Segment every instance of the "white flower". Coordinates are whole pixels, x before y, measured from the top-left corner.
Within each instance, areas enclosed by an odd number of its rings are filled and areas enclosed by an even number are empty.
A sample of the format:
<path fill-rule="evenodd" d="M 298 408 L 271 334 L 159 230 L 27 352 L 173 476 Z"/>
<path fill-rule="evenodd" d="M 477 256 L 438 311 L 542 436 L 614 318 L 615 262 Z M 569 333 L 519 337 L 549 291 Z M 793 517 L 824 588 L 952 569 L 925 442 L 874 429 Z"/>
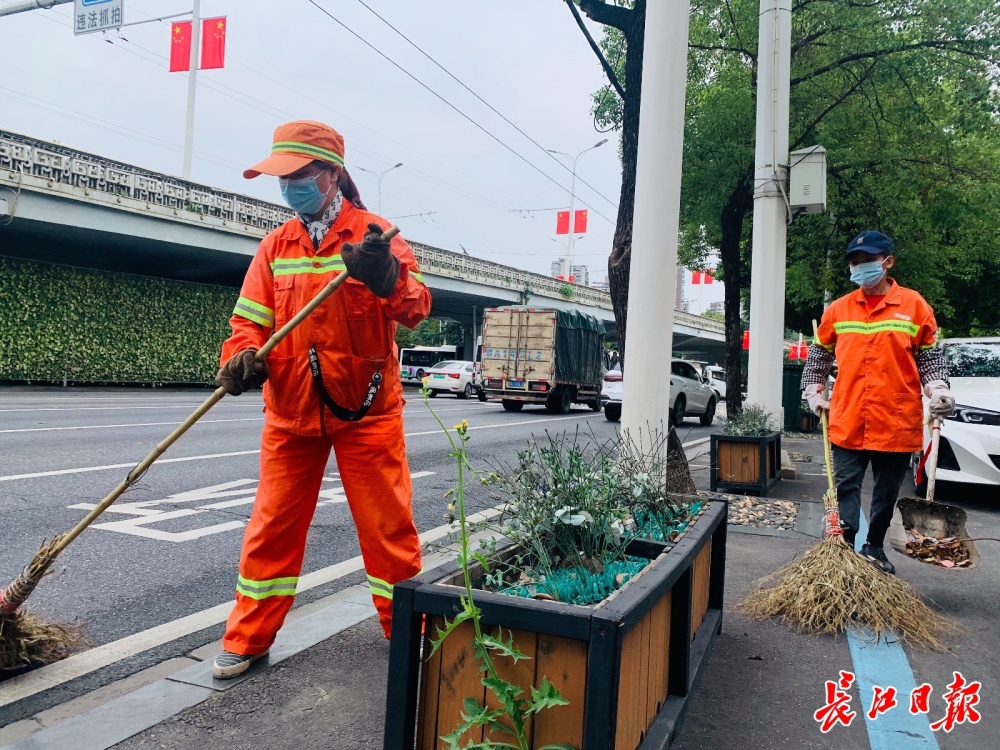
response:
<path fill-rule="evenodd" d="M 625 529 L 623 522 L 619 519 L 615 519 L 610 525 L 612 530 L 618 534 L 623 536 Z"/>

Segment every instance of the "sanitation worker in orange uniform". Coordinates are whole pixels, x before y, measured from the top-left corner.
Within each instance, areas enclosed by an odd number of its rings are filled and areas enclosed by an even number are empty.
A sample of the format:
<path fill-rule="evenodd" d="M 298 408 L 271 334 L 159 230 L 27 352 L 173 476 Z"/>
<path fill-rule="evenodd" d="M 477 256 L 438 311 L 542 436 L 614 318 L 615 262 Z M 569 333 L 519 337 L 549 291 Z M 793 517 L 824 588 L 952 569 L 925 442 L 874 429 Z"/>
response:
<path fill-rule="evenodd" d="M 420 545 L 411 510 L 412 490 L 404 443 L 400 371 L 394 339 L 397 322 L 412 328 L 429 314 L 431 301 L 411 249 L 400 236 L 384 242 L 380 236 L 390 223 L 366 210 L 344 166 L 344 140 L 337 131 L 319 122 L 295 121 L 276 128 L 270 157 L 243 173 L 248 180 L 264 174 L 278 177 L 283 198 L 297 215 L 266 236 L 249 266 L 231 321 L 232 335 L 223 345 L 217 382 L 233 396 L 263 385 L 265 422 L 261 439 L 260 482 L 242 548 L 234 609 L 228 619 L 222 652 L 213 663 L 213 676 L 223 680 L 245 672 L 253 660 L 267 653 L 293 602 L 307 535 L 332 449 L 357 530 L 371 592 L 387 639 L 390 633 L 393 585 L 421 571 Z M 258 364 L 253 357 L 273 331 L 285 324 L 345 268 L 351 277 Z"/>
<path fill-rule="evenodd" d="M 814 344 L 810 346 L 802 378 L 803 397 L 815 413 L 829 411 L 829 434 L 832 450 L 840 516 L 844 539 L 853 550 L 860 523 L 862 481 L 870 464 L 874 480 L 869 528 L 860 554 L 881 570 L 892 575 L 896 571 L 884 552 L 884 540 L 911 456 L 922 449 L 924 416 L 921 393 L 928 398 L 930 415 L 944 419 L 954 412 L 945 356 L 937 343 L 938 330 L 932 308 L 918 292 L 900 286 L 886 274 L 894 265 L 895 254 L 893 240 L 879 231 L 864 231 L 852 239 L 847 248 L 846 259 L 852 281 L 860 288 L 832 303 L 824 313 Z M 830 402 L 824 396 L 828 374 L 836 362 L 839 372 Z"/>

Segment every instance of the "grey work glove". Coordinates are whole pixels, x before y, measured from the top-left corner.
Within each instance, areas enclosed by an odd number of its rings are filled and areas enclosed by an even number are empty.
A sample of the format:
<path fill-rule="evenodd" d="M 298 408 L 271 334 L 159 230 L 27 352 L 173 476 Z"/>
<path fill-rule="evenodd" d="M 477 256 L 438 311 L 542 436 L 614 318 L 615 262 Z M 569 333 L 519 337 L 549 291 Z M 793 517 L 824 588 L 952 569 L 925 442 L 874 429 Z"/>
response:
<path fill-rule="evenodd" d="M 803 399 L 806 400 L 810 408 L 816 416 L 820 416 L 822 411 L 829 411 L 830 407 L 830 403 L 824 396 L 824 387 L 819 384 L 815 384 L 806 387 L 803 391 Z"/>
<path fill-rule="evenodd" d="M 943 419 L 953 415 L 955 410 L 955 399 L 951 394 L 945 381 L 941 380 L 937 380 L 927 383 L 924 387 L 924 394 L 930 399 L 929 412 L 932 416 L 939 419 Z"/>
<path fill-rule="evenodd" d="M 216 377 L 216 383 L 225 388 L 230 395 L 239 395 L 251 389 L 260 387 L 267 380 L 268 374 L 266 364 L 262 361 L 258 362 L 255 358 L 257 349 L 245 349 L 232 356 L 219 370 Z"/>
<path fill-rule="evenodd" d="M 390 241 L 380 239 L 384 230 L 376 223 L 370 223 L 363 242 L 359 244 L 346 243 L 342 246 L 341 255 L 348 272 L 351 277 L 365 284 L 372 293 L 381 298 L 387 298 L 393 293 L 399 280 L 400 262 L 390 251 Z"/>

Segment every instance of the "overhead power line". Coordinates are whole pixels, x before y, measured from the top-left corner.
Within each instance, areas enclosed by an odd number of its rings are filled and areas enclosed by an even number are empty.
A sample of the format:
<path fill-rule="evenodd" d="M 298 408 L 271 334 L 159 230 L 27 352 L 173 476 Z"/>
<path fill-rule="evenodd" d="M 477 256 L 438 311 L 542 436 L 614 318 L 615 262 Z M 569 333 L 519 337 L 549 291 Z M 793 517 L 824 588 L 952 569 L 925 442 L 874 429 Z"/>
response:
<path fill-rule="evenodd" d="M 550 158 L 567 171 L 572 171 L 548 150 L 493 106 L 429 54 L 363 0 L 356 0 L 363 6 L 430 61 L 518 132 L 546 154 Z M 577 180 L 588 187 L 609 204 L 617 210 L 618 205 L 604 195 L 598 190 L 577 175 Z"/>
<path fill-rule="evenodd" d="M 429 92 L 462 117 L 484 133 L 501 146 L 548 180 L 561 188 L 565 189 L 560 183 L 551 176 L 511 147 L 466 113 L 406 69 L 345 24 L 333 15 L 315 0 L 308 0 L 308 2 L 377 54 Z M 615 224 L 612 220 L 591 206 L 587 207 L 610 223 Z"/>

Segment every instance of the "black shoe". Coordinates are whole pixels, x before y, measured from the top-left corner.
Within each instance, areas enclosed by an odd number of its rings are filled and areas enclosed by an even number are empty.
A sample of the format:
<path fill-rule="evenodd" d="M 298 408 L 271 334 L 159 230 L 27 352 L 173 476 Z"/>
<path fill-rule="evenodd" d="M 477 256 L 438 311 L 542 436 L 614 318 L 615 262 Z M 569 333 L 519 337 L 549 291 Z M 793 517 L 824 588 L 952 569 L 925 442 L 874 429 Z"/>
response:
<path fill-rule="evenodd" d="M 888 574 L 895 575 L 895 568 L 888 560 L 883 547 L 866 544 L 862 548 L 860 554 L 873 564 L 877 568 Z"/>

